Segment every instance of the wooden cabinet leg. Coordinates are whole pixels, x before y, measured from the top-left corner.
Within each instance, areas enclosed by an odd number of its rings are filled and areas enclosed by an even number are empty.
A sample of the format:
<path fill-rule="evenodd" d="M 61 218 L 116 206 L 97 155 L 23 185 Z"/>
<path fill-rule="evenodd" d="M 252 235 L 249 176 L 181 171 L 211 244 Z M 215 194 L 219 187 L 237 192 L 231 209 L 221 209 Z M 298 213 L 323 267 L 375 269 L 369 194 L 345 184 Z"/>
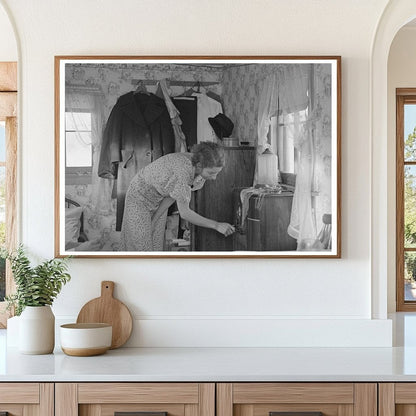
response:
<path fill-rule="evenodd" d="M 78 416 L 78 399 L 77 395 L 78 389 L 78 385 L 74 383 L 56 383 L 55 386 L 55 416 Z"/>

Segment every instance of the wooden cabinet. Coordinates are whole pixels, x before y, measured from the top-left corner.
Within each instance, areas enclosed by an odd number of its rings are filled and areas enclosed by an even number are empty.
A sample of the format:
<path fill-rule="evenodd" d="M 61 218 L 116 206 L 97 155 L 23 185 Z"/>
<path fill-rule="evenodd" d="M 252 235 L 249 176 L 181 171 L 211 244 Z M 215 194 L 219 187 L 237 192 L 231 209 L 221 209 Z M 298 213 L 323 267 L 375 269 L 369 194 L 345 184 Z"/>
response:
<path fill-rule="evenodd" d="M 55 387 L 55 416 L 111 416 L 124 412 L 133 415 L 137 412 L 146 412 L 139 415 L 146 416 L 147 412 L 154 413 L 166 412 L 167 416 L 215 416 L 215 383 L 123 383 L 57 383 Z"/>
<path fill-rule="evenodd" d="M 81 383 L 0 383 L 0 415 L 15 416 L 113 416 L 117 415 L 162 416 L 328 416 L 416 416 L 416 382 L 406 383 L 353 383 L 333 382 L 321 383 L 317 382 L 301 383 L 294 382 L 278 383 L 171 383 L 146 383 L 128 382 L 112 383 L 104 382 L 98 383 L 89 382 Z"/>
<path fill-rule="evenodd" d="M 281 194 L 269 194 L 261 196 L 251 196 L 249 203 L 249 209 L 247 219 L 247 249 L 257 251 L 292 251 L 297 249 L 297 241 L 288 234 L 288 228 L 290 221 L 293 197 L 293 193 L 283 193 Z"/>
<path fill-rule="evenodd" d="M 54 387 L 53 383 L 0 383 L 0 415 L 15 416 L 54 416 Z"/>
<path fill-rule="evenodd" d="M 274 411 L 276 416 L 304 416 L 377 416 L 377 383 L 218 383 L 217 388 L 217 416 L 273 416 Z"/>
<path fill-rule="evenodd" d="M 196 192 L 196 209 L 199 214 L 205 217 L 221 222 L 227 222 L 233 224 L 234 220 L 233 197 L 233 190 L 252 186 L 254 177 L 256 150 L 252 147 L 228 147 L 224 148 L 225 156 L 225 165 L 215 181 L 207 181 L 202 189 Z M 227 238 L 213 230 L 201 227 L 195 227 L 195 250 L 200 251 L 233 251 L 233 236 Z"/>
<path fill-rule="evenodd" d="M 416 382 L 411 383 L 379 383 L 379 416 L 412 416 L 416 415 Z"/>

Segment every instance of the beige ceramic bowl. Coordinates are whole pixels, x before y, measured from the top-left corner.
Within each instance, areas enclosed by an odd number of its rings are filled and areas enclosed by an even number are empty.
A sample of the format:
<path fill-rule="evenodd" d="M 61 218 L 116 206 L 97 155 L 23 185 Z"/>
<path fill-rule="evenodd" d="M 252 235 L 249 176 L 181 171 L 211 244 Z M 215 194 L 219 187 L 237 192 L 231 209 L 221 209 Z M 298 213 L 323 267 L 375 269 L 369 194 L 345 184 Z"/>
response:
<path fill-rule="evenodd" d="M 64 353 L 73 356 L 90 356 L 102 354 L 110 348 L 112 339 L 112 326 L 105 323 L 72 323 L 70 324 L 65 324 L 60 326 L 60 335 L 61 347 Z"/>

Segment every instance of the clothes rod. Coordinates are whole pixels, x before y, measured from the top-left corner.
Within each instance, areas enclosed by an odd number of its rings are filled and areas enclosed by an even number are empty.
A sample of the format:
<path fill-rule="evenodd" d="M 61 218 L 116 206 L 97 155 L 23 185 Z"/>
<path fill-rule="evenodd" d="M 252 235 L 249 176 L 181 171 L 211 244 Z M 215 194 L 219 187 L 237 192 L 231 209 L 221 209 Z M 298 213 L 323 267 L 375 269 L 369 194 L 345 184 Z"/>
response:
<path fill-rule="evenodd" d="M 101 95 L 103 94 L 101 87 L 97 86 L 90 86 L 78 84 L 65 84 L 65 88 L 66 92 L 74 92 L 85 93 Z"/>
<path fill-rule="evenodd" d="M 168 84 L 171 86 L 190 86 L 188 87 L 198 86 L 198 85 L 202 87 L 213 85 L 217 85 L 221 83 L 218 81 L 176 81 L 172 80 L 172 81 L 168 79 Z M 142 85 L 155 85 L 160 81 L 158 80 L 150 80 L 132 79 L 130 84 L 136 85 L 140 83 L 142 83 Z"/>

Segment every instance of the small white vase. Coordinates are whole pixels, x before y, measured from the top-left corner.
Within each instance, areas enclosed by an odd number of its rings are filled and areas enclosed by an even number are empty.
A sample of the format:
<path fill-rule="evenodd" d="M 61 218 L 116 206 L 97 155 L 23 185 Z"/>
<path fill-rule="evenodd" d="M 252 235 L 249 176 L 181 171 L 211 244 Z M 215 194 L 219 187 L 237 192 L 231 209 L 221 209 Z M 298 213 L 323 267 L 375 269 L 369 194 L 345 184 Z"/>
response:
<path fill-rule="evenodd" d="M 19 321 L 19 351 L 24 354 L 48 354 L 53 352 L 55 339 L 55 318 L 50 306 L 26 306 L 21 315 Z"/>

